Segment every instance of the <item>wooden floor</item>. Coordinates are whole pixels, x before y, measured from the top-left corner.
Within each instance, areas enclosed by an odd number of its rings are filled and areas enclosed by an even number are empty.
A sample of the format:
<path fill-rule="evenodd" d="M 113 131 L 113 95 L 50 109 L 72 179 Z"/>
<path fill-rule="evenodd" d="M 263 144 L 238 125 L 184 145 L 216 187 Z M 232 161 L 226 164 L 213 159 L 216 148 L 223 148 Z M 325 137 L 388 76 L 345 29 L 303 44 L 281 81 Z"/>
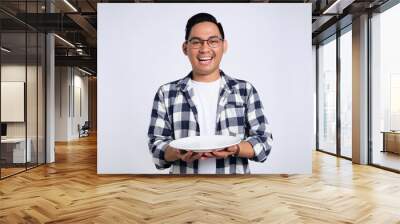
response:
<path fill-rule="evenodd" d="M 336 158 L 316 151 L 313 156 L 313 175 L 209 176 L 192 176 L 186 177 L 125 175 L 101 176 L 96 175 L 96 137 L 89 137 L 79 141 L 56 145 L 56 163 L 39 167 L 0 181 L 0 223 L 180 223 L 324 223 L 400 223 L 400 175 L 369 166 L 352 165 L 350 161 Z"/>
<path fill-rule="evenodd" d="M 26 170 L 25 166 L 24 168 L 1 168 L 1 176 L 2 178 L 13 175 L 14 174 L 21 172 Z"/>
<path fill-rule="evenodd" d="M 26 167 L 25 168 L 25 164 L 18 164 L 18 167 L 5 167 L 7 168 L 2 167 L 0 171 L 1 173 L 1 178 L 5 178 L 9 176 L 14 175 L 18 173 L 26 171 L 28 169 L 32 169 L 38 166 L 37 165 L 36 163 L 27 163 Z"/>

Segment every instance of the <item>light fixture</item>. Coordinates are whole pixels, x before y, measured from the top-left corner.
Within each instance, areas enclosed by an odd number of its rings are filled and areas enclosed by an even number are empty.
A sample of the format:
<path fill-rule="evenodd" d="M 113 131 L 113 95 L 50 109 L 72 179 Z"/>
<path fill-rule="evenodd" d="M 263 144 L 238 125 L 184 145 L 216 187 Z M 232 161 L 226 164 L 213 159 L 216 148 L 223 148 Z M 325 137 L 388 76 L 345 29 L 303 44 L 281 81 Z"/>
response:
<path fill-rule="evenodd" d="M 69 0 L 64 0 L 64 4 L 65 2 L 74 12 L 78 12 L 78 10 L 69 2 L 67 1 Z"/>
<path fill-rule="evenodd" d="M 12 51 L 4 47 L 1 47 L 1 51 L 3 51 L 7 53 L 10 53 Z"/>
<path fill-rule="evenodd" d="M 83 49 L 79 48 L 77 48 L 76 51 L 78 55 L 83 55 L 84 54 Z"/>
<path fill-rule="evenodd" d="M 74 45 L 65 39 L 60 36 L 56 34 L 54 34 L 55 36 L 56 37 L 68 45 L 74 48 L 75 48 L 75 45 Z"/>
<path fill-rule="evenodd" d="M 78 71 L 79 70 L 84 73 L 90 76 L 92 76 L 92 74 L 87 71 L 82 69 L 78 67 Z"/>
<path fill-rule="evenodd" d="M 326 9 L 324 11 L 322 14 L 326 15 L 327 14 L 342 14 L 344 9 L 354 2 L 356 0 L 336 0 L 335 2 Z"/>

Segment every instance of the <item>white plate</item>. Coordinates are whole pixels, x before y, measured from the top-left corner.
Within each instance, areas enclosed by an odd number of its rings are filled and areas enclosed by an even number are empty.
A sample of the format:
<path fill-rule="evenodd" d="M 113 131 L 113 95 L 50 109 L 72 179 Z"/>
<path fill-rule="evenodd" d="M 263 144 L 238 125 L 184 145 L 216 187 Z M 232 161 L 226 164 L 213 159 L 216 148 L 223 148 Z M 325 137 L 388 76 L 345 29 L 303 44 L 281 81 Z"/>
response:
<path fill-rule="evenodd" d="M 198 152 L 206 152 L 217 151 L 236 144 L 240 143 L 241 139 L 240 137 L 231 136 L 215 135 L 213 136 L 197 136 L 187 137 L 175 140 L 171 142 L 170 141 L 170 146 L 174 148 L 184 150 Z"/>

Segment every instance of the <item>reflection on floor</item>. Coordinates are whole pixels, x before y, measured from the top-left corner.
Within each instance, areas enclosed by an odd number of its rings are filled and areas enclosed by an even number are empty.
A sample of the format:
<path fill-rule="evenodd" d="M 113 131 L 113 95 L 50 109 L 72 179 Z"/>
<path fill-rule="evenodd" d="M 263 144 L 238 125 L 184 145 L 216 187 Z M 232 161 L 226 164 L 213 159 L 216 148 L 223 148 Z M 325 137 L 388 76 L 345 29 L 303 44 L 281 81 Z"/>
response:
<path fill-rule="evenodd" d="M 352 158 L 352 150 L 351 148 L 343 147 L 341 150 L 341 155 L 345 157 Z"/>
<path fill-rule="evenodd" d="M 0 172 L 1 173 L 0 177 L 3 178 L 26 170 L 25 164 L 10 164 L 0 163 L 2 167 L 0 169 L 1 169 Z M 38 165 L 35 163 L 26 163 L 27 169 L 29 169 L 32 167 L 34 167 Z"/>
<path fill-rule="evenodd" d="M 389 152 L 374 151 L 373 156 L 373 164 L 375 164 L 393 169 L 400 170 L 400 155 L 398 154 L 393 153 Z"/>
<path fill-rule="evenodd" d="M 17 173 L 25 170 L 25 168 L 1 168 L 1 177 L 3 178 Z"/>

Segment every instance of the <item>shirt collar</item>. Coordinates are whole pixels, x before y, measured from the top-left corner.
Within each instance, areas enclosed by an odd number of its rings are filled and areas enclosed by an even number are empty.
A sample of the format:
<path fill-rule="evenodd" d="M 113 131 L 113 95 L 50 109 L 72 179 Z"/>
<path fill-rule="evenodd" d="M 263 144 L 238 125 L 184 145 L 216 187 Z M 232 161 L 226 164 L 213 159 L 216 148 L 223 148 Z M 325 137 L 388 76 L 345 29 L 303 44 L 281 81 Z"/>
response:
<path fill-rule="evenodd" d="M 238 82 L 234 79 L 231 77 L 227 75 L 221 70 L 220 69 L 221 81 L 221 87 L 227 91 L 227 92 L 231 92 L 235 90 L 235 86 Z M 188 75 L 178 81 L 177 86 L 177 88 L 181 90 L 182 91 L 187 91 L 190 89 L 189 80 L 191 80 L 192 76 L 192 72 L 191 71 Z"/>

